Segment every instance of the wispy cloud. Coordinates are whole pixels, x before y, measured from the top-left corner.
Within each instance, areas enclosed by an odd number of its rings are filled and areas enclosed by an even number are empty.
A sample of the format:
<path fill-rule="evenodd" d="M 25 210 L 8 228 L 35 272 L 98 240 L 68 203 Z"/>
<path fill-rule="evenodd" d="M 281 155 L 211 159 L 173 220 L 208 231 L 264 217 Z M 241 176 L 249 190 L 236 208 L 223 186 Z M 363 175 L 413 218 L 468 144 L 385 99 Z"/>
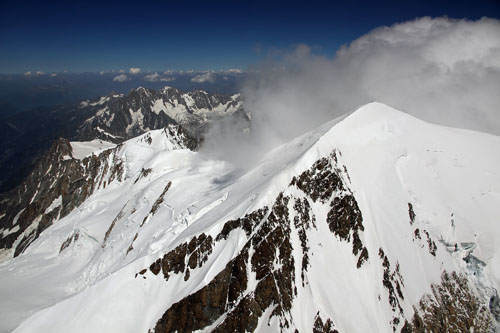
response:
<path fill-rule="evenodd" d="M 126 75 L 124 74 L 120 74 L 122 75 L 115 76 L 113 79 L 114 82 L 125 82 L 131 79 Z"/>
<path fill-rule="evenodd" d="M 216 81 L 215 73 L 211 72 L 208 72 L 194 76 L 191 80 L 192 82 L 199 83 L 209 82 L 212 83 Z"/>
<path fill-rule="evenodd" d="M 160 73 L 155 72 L 155 73 L 144 76 L 144 78 L 142 78 L 146 81 L 153 82 L 159 82 L 157 81 L 164 82 L 169 82 L 175 80 L 175 78 L 171 77 L 164 77 L 159 74 Z"/>

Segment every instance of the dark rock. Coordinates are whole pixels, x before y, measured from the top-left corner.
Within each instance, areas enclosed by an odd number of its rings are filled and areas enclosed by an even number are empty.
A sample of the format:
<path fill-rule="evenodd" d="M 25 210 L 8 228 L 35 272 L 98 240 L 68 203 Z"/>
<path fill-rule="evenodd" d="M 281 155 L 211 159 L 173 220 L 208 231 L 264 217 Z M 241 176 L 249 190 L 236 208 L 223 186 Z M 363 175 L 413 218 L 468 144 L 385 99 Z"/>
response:
<path fill-rule="evenodd" d="M 413 224 L 415 221 L 416 216 L 414 212 L 413 207 L 411 203 L 408 203 L 408 208 L 410 220 L 410 224 Z"/>
<path fill-rule="evenodd" d="M 390 262 L 387 256 L 381 248 L 379 250 L 379 256 L 382 261 L 382 266 L 384 269 L 382 281 L 383 286 L 387 289 L 388 293 L 388 301 L 391 307 L 393 312 L 397 315 L 403 315 L 403 310 L 400 304 L 399 299 L 404 300 L 404 296 L 401 289 L 402 284 L 404 287 L 403 279 L 400 273 L 399 268 L 399 263 L 396 263 L 396 269 L 391 272 L 391 267 Z M 396 324 L 393 319 L 391 323 L 394 329 L 399 323 L 399 318 Z"/>
<path fill-rule="evenodd" d="M 406 322 L 403 328 L 407 332 L 423 333 L 424 332 L 493 332 L 493 324 L 489 312 L 486 307 L 474 293 L 468 284 L 467 278 L 454 272 L 450 273 L 444 271 L 441 278 L 441 283 L 437 285 L 432 285 L 432 295 L 425 295 L 420 301 L 418 309 L 416 309 L 411 323 Z"/>
<path fill-rule="evenodd" d="M 489 309 L 491 313 L 497 322 L 500 322 L 500 299 L 497 292 L 495 290 L 495 294 L 492 296 L 491 297 L 489 303 Z"/>
<path fill-rule="evenodd" d="M 315 320 L 313 327 L 313 333 L 340 333 L 335 328 L 335 326 L 332 320 L 328 318 L 325 323 L 323 321 L 319 313 L 319 311 L 316 315 Z"/>
<path fill-rule="evenodd" d="M 334 192 L 343 190 L 343 184 L 341 179 L 333 170 L 333 166 L 330 158 L 322 158 L 315 163 L 310 169 L 304 172 L 299 177 L 293 177 L 290 185 L 294 185 L 310 196 L 315 203 L 318 200 L 325 202 L 329 200 Z"/>
<path fill-rule="evenodd" d="M 260 316 L 271 305 L 276 306 L 271 316 L 279 316 L 282 327 L 289 327 L 290 324 L 283 315 L 291 309 L 294 292 L 294 260 L 291 254 L 292 248 L 290 242 L 290 223 L 287 205 L 290 199 L 281 193 L 276 200 L 268 217 L 259 226 L 255 225 L 251 237 L 238 255 L 226 265 L 225 269 L 218 274 L 210 283 L 195 293 L 188 296 L 170 307 L 156 324 L 155 332 L 191 331 L 205 328 L 213 323 L 225 313 L 226 318 L 213 330 L 217 332 L 251 331 L 255 330 Z M 256 273 L 257 285 L 252 293 L 243 294 L 248 285 L 247 268 L 248 263 L 252 264 L 250 269 Z M 229 225 L 215 238 L 219 240 L 226 239 L 230 229 L 245 225 L 245 219 L 240 219 L 238 223 L 231 221 L 225 225 Z M 246 216 L 246 222 L 259 220 L 267 208 Z M 277 270 L 273 265 L 276 260 L 280 261 L 281 269 Z M 249 258 L 249 247 L 254 249 L 253 256 Z M 152 268 L 156 270 L 156 262 Z"/>

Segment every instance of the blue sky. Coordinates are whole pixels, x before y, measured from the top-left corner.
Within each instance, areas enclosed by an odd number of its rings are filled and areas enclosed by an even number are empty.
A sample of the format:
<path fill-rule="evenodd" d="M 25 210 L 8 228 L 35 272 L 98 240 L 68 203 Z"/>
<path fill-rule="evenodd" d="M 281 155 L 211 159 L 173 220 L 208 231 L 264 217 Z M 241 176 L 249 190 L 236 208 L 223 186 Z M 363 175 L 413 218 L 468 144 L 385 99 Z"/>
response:
<path fill-rule="evenodd" d="M 331 56 L 341 45 L 349 42 L 374 28 L 408 20 L 422 16 L 442 16 L 475 19 L 485 16 L 500 18 L 500 4 L 499 0 L 411 1 L 394 1 L 333 1 L 323 2 L 313 1 L 278 3 L 253 1 L 249 2 L 181 1 L 100 2 L 88 1 L 80 3 L 67 2 L 35 2 L 3 1 L 0 5 L 0 73 L 19 73 L 38 70 L 48 72 L 68 70 L 76 72 L 108 70 L 137 67 L 147 70 L 182 69 L 215 69 L 244 68 L 266 56 L 272 50 L 290 48 L 293 44 L 305 43 L 313 47 L 314 51 Z"/>

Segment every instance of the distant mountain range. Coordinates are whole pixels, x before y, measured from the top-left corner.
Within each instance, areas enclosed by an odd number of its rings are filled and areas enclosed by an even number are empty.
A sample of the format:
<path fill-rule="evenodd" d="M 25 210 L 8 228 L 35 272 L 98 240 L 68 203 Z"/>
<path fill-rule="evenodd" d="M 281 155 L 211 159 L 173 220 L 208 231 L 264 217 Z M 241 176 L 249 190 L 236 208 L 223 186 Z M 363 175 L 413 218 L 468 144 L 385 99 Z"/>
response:
<path fill-rule="evenodd" d="M 157 90 L 166 85 L 173 86 L 183 91 L 203 90 L 212 93 L 234 94 L 240 91 L 243 82 L 247 76 L 245 72 L 234 70 L 227 71 L 179 71 L 157 72 L 145 72 L 131 73 L 123 71 L 109 71 L 97 73 L 73 73 L 69 72 L 38 74 L 34 72 L 28 75 L 18 74 L 0 74 L 0 118 L 7 116 L 13 108 L 24 111 L 29 111 L 37 107 L 46 106 L 50 107 L 69 104 L 106 95 L 112 91 L 125 94 L 132 89 L 140 86 Z"/>

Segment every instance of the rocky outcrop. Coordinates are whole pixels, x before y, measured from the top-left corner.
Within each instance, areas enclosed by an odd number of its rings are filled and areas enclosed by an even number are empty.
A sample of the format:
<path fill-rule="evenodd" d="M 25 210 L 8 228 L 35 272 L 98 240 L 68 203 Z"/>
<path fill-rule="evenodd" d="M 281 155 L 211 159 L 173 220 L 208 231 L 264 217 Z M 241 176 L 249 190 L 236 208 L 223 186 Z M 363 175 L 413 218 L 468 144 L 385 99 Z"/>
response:
<path fill-rule="evenodd" d="M 235 230 L 243 230 L 246 241 L 235 257 L 205 286 L 170 306 L 155 325 L 154 332 L 189 332 L 208 328 L 215 332 L 254 331 L 267 310 L 272 309 L 267 320 L 276 319 L 282 330 L 294 330 L 294 323 L 290 313 L 299 284 L 303 287 L 308 283 L 306 277 L 309 264 L 309 246 L 308 233 L 317 228 L 317 223 L 327 223 L 332 231 L 332 241 L 351 241 L 356 249 L 352 251 L 361 258 L 368 258 L 367 250 L 362 244 L 360 236 L 363 230 L 361 214 L 346 182 L 345 168 L 338 168 L 334 152 L 328 157 L 321 159 L 310 168 L 291 180 L 289 188 L 292 192 L 301 191 L 301 196 L 284 191 L 277 196 L 271 208 L 264 207 L 237 219 L 226 222 L 220 232 L 213 238 L 204 234 L 194 238 L 188 243 L 182 243 L 153 263 L 148 269 L 155 275 L 162 273 L 167 281 L 175 274 L 184 275 L 184 281 L 207 261 L 217 243 L 226 241 Z M 334 321 L 330 319 L 323 321 L 318 313 L 313 326 L 315 332 L 338 332 L 335 328 Z M 318 221 L 311 205 L 312 202 L 319 202 L 323 205 L 332 207 L 333 213 L 329 215 L 327 220 Z M 294 250 L 292 239 L 299 239 L 298 248 Z M 300 282 L 296 274 L 296 264 L 300 273 Z M 144 269 L 137 274 L 145 274 Z"/>
<path fill-rule="evenodd" d="M 352 242 L 353 246 L 353 254 L 358 257 L 357 267 L 360 268 L 369 257 L 367 248 L 363 244 L 360 237 L 360 232 L 364 231 L 361 212 L 354 197 L 351 192 L 344 183 L 342 177 L 343 173 L 349 182 L 350 180 L 345 166 L 339 168 L 337 154 L 334 150 L 330 156 L 320 159 L 308 170 L 304 172 L 299 176 L 293 178 L 290 185 L 298 187 L 314 201 L 319 201 L 323 203 L 330 202 L 331 209 L 328 213 L 327 220 L 330 230 L 334 234 L 343 241 Z"/>
<path fill-rule="evenodd" d="M 422 248 L 426 242 L 429 252 L 432 256 L 436 257 L 437 246 L 430 234 L 426 229 L 415 227 L 413 234 L 413 241 L 418 241 L 421 245 Z M 410 221 L 410 225 L 414 225 L 417 221 L 413 206 L 411 203 L 408 203 L 408 208 Z M 421 239 L 423 238 L 422 234 L 426 236 L 426 240 Z"/>
<path fill-rule="evenodd" d="M 168 281 L 171 274 L 177 274 L 181 272 L 185 273 L 184 281 L 188 281 L 190 274 L 189 268 L 191 270 L 202 267 L 212 252 L 213 242 L 212 236 L 201 235 L 193 237 L 189 243 L 184 243 L 178 246 L 173 250 L 163 256 L 163 258 L 159 259 L 148 268 L 156 275 L 162 272 L 165 279 Z"/>
<path fill-rule="evenodd" d="M 434 332 L 494 332 L 494 327 L 487 308 L 479 299 L 469 285 L 466 276 L 453 272 L 443 272 L 441 279 L 441 283 L 432 286 L 432 294 L 426 295 L 420 300 L 419 306 L 415 309 L 415 313 L 411 322 L 406 321 L 404 326 L 401 332 L 407 333 Z"/>
<path fill-rule="evenodd" d="M 245 331 L 255 330 L 259 318 L 266 309 L 272 305 L 275 307 L 271 315 L 279 317 L 282 327 L 289 327 L 290 323 L 285 314 L 291 308 L 294 291 L 294 259 L 291 254 L 290 231 L 290 223 L 287 206 L 290 198 L 280 194 L 276 200 L 270 213 L 260 225 L 241 251 L 208 285 L 177 303 L 171 306 L 157 323 L 154 332 L 192 331 L 209 326 L 225 313 L 225 318 L 214 330 L 218 332 Z M 253 292 L 247 292 L 248 282 L 247 270 L 255 271 L 255 278 L 258 282 Z M 173 273 L 179 272 L 183 265 L 176 261 L 177 265 L 169 267 Z M 174 249 L 174 253 L 185 253 L 186 244 Z M 281 269 L 275 269 L 274 264 L 277 259 L 281 262 Z M 225 227 L 226 231 L 237 224 L 231 221 Z M 217 236 L 216 239 L 223 239 L 224 236 Z M 253 248 L 253 255 L 248 251 Z M 151 270 L 158 269 L 154 265 Z"/>
<path fill-rule="evenodd" d="M 400 302 L 404 301 L 404 296 L 402 292 L 402 289 L 404 286 L 403 278 L 400 273 L 399 263 L 396 263 L 396 266 L 394 270 L 391 270 L 391 265 L 388 257 L 384 252 L 381 247 L 379 250 L 379 257 L 382 261 L 383 272 L 382 283 L 388 294 L 388 302 L 390 306 L 393 313 L 393 317 L 391 323 L 390 323 L 394 331 L 396 329 L 404 316 L 404 312 Z"/>
<path fill-rule="evenodd" d="M 332 320 L 328 318 L 324 323 L 323 321 L 319 313 L 319 311 L 316 316 L 315 321 L 313 327 L 313 333 L 340 333 L 335 328 L 335 326 Z"/>
<path fill-rule="evenodd" d="M 319 160 L 308 170 L 307 170 L 297 177 L 293 177 L 291 184 L 296 186 L 309 196 L 314 202 L 318 200 L 324 203 L 329 200 L 335 192 L 344 190 L 341 178 L 339 177 L 338 170 L 336 173 L 332 164 L 336 159 L 336 154 L 334 151 L 329 159 L 326 157 Z"/>

